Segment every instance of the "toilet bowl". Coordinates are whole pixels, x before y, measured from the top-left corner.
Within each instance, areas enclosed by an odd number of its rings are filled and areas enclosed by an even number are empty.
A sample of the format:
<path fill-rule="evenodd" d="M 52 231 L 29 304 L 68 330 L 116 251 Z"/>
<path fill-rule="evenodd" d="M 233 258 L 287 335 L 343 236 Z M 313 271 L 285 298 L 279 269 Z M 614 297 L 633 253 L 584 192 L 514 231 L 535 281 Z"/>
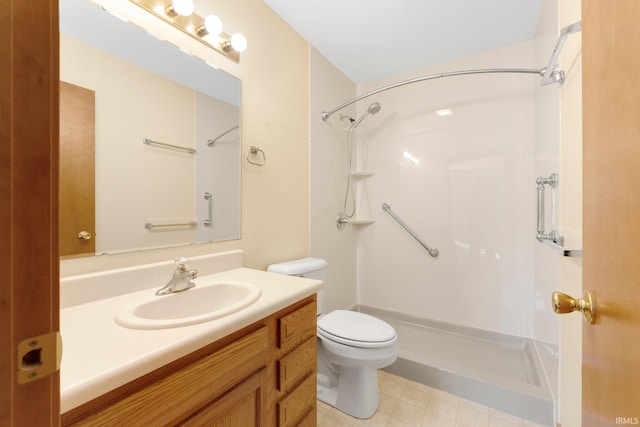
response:
<path fill-rule="evenodd" d="M 318 295 L 318 319 L 317 328 L 318 376 L 317 395 L 318 399 L 348 414 L 358 418 L 369 418 L 374 414 L 379 404 L 378 379 L 377 370 L 393 363 L 397 357 L 397 335 L 392 326 L 383 321 L 372 316 L 347 310 L 337 310 L 322 315 L 323 290 Z M 317 258 L 305 258 L 269 266 L 268 271 L 277 273 L 307 277 L 325 281 L 327 262 Z"/>

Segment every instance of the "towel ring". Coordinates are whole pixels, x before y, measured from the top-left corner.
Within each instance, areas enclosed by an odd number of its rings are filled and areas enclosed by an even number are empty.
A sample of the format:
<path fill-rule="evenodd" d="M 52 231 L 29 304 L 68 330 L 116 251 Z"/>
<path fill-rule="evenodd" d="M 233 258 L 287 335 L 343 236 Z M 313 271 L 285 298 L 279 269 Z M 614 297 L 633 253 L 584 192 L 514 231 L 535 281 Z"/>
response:
<path fill-rule="evenodd" d="M 259 148 L 251 145 L 247 154 L 246 160 L 251 164 L 259 166 L 264 166 L 266 163 L 266 155 L 263 150 Z M 262 162 L 255 162 L 250 159 L 251 154 L 252 155 L 259 155 L 257 154 L 261 154 L 262 158 Z"/>

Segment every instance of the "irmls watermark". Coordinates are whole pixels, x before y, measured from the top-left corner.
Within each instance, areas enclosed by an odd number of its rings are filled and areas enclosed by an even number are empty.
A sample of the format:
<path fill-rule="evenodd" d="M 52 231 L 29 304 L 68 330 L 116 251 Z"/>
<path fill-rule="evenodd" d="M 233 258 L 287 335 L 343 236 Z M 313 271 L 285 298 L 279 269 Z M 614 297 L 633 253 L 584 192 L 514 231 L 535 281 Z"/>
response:
<path fill-rule="evenodd" d="M 635 416 L 637 417 L 616 417 L 614 422 L 618 425 L 636 425 L 640 424 L 640 417 Z"/>

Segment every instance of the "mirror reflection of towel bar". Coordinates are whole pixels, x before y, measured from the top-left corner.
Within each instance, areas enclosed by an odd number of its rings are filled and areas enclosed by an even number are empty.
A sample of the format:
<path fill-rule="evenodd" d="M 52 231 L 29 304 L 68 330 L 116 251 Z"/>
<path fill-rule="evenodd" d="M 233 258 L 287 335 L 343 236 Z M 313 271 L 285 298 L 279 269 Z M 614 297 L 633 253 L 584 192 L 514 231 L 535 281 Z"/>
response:
<path fill-rule="evenodd" d="M 144 228 L 148 230 L 155 229 L 153 228 L 175 227 L 194 227 L 198 224 L 194 221 L 191 221 L 187 223 L 181 223 L 161 224 L 145 223 Z"/>
<path fill-rule="evenodd" d="M 163 147 L 176 149 L 186 151 L 193 154 L 197 152 L 194 148 L 186 147 L 179 146 L 161 142 L 155 141 L 152 140 L 148 138 L 144 138 L 143 143 L 143 144 L 150 145 L 157 145 Z"/>

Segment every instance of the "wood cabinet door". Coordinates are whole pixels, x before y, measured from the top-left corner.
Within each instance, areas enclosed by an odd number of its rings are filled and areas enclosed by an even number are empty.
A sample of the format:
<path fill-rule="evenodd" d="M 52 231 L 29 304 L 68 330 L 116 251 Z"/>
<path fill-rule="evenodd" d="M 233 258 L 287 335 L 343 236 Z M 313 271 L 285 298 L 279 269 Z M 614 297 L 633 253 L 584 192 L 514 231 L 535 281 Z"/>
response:
<path fill-rule="evenodd" d="M 233 427 L 240 426 L 245 427 L 266 425 L 266 410 L 265 410 L 267 379 L 266 369 L 263 368 L 235 387 L 229 392 L 194 415 L 181 425 L 187 427 L 205 426 L 210 427 Z"/>

